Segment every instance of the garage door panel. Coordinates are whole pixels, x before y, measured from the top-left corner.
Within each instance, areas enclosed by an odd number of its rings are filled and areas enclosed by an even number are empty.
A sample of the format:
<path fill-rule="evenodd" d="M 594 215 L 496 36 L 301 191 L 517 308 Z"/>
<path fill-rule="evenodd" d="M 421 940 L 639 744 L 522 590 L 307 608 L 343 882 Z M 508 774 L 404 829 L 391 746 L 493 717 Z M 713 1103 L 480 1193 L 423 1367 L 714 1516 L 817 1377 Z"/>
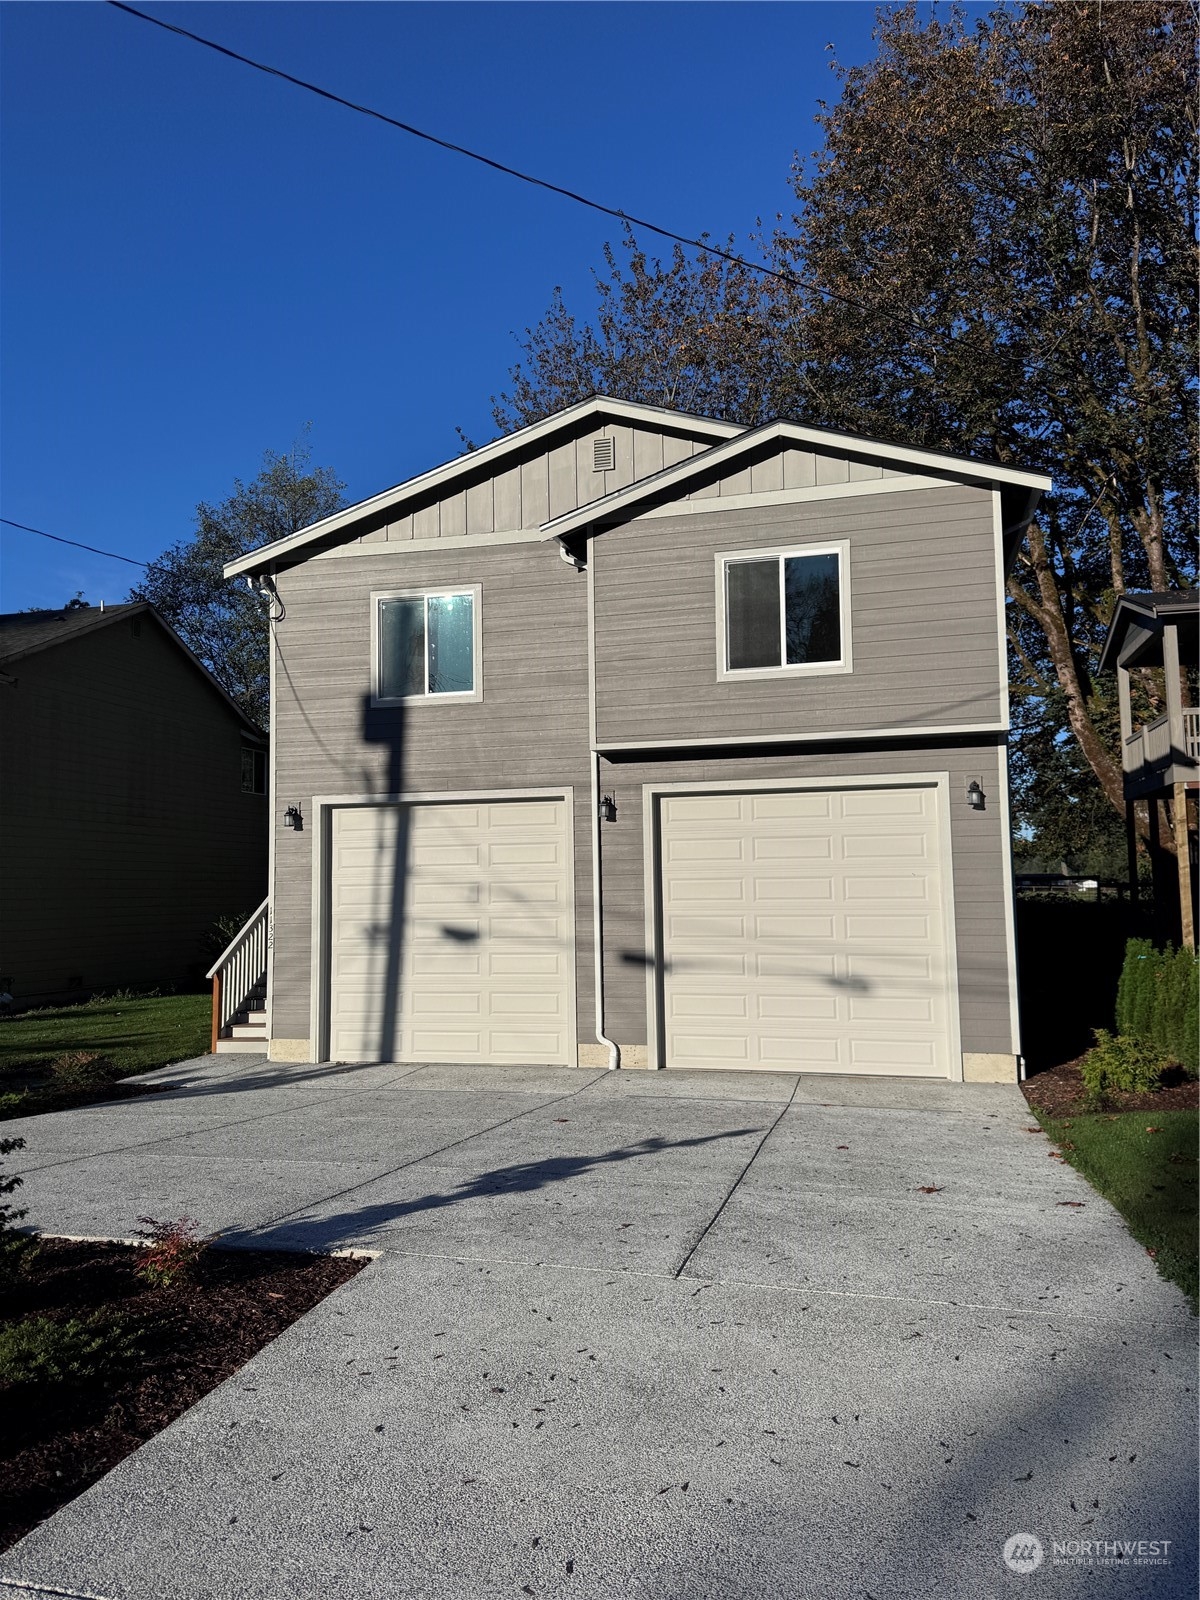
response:
<path fill-rule="evenodd" d="M 670 841 L 668 859 L 672 861 L 698 861 L 710 865 L 720 861 L 741 862 L 744 854 L 742 841 L 738 839 L 710 839 L 700 838 L 677 838 Z"/>
<path fill-rule="evenodd" d="M 916 788 L 902 789 L 868 789 L 844 792 L 841 796 L 841 814 L 846 819 L 869 817 L 927 816 L 932 791 Z"/>
<path fill-rule="evenodd" d="M 816 819 L 827 820 L 831 813 L 832 800 L 828 794 L 818 791 L 782 794 L 761 794 L 748 797 L 746 814 L 751 821 L 764 821 L 779 820 L 791 825 L 797 821 Z"/>
<path fill-rule="evenodd" d="M 800 915 L 762 915 L 754 919 L 755 936 L 760 940 L 779 940 L 800 941 L 833 938 L 835 929 L 835 920 L 831 917 Z"/>
<path fill-rule="evenodd" d="M 335 809 L 331 828 L 329 998 L 330 1056 L 343 1060 L 526 1061 L 564 1064 L 570 1059 L 574 977 L 570 871 L 570 808 L 565 800 L 364 806 Z M 396 851 L 403 842 L 407 855 L 397 868 Z M 390 982 L 396 987 L 389 1004 L 386 992 Z M 398 899 L 398 924 L 391 912 Z"/>
<path fill-rule="evenodd" d="M 663 955 L 662 1008 L 666 1064 L 950 1075 L 950 995 L 936 788 L 931 785 L 665 797 L 659 807 Z M 745 905 L 744 915 L 722 915 L 724 905 Z"/>
<path fill-rule="evenodd" d="M 744 994 L 732 994 L 710 993 L 702 995 L 683 993 L 672 996 L 670 1004 L 672 1016 L 682 1019 L 694 1018 L 700 1016 L 710 1020 L 745 1019 L 749 1013 L 749 997 Z"/>

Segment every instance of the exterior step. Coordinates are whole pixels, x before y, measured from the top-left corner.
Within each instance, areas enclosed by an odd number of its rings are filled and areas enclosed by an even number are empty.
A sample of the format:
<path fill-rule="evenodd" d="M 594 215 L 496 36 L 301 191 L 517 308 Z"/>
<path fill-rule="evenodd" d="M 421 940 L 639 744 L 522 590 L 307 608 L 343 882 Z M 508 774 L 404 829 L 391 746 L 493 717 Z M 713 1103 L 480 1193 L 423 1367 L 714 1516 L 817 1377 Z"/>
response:
<path fill-rule="evenodd" d="M 266 1038 L 265 1015 L 262 1021 L 257 1023 L 253 1021 L 241 1022 L 235 1021 L 229 1031 L 230 1037 L 236 1040 L 241 1039 L 256 1039 L 261 1041 L 265 1047 Z"/>
<path fill-rule="evenodd" d="M 254 1038 L 223 1037 L 218 1039 L 216 1047 L 217 1053 L 245 1053 L 266 1054 L 267 1044 L 265 1032 Z"/>

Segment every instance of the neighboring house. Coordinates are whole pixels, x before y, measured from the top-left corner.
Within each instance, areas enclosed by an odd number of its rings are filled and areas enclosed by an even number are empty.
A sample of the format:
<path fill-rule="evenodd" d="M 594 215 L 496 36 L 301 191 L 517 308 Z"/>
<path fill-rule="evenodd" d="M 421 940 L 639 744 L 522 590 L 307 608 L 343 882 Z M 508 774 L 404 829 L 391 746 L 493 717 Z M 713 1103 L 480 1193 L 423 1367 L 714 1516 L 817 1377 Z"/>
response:
<path fill-rule="evenodd" d="M 1200 638 L 1200 597 L 1195 590 L 1123 594 L 1118 598 L 1099 664 L 1101 670 L 1117 670 L 1130 883 L 1137 885 L 1135 806 L 1140 803 L 1147 807 L 1149 851 L 1153 873 L 1156 918 L 1161 935 L 1195 948 L 1197 893 L 1197 792 L 1200 788 L 1200 714 L 1189 688 L 1189 668 L 1194 675 Z M 1134 730 L 1130 674 L 1146 673 L 1160 694 L 1161 712 L 1145 726 Z M 1174 854 L 1162 848 L 1162 835 L 1173 838 Z"/>
<path fill-rule="evenodd" d="M 264 897 L 267 873 L 266 735 L 246 718 L 179 638 L 146 603 L 0 615 L 0 839 L 4 853 L 0 886 L 0 983 L 20 1006 L 112 988 L 196 981 L 212 958 L 204 940 L 216 918 L 243 916 Z"/>
<path fill-rule="evenodd" d="M 1042 474 L 778 422 L 752 429 L 601 397 L 583 402 L 229 564 L 227 576 L 251 575 L 273 594 L 272 929 L 269 992 L 270 1055 L 282 1061 L 374 1060 L 755 1068 L 1014 1081 L 1019 1057 L 1006 763 L 1008 714 L 1003 577 L 1048 480 Z"/>

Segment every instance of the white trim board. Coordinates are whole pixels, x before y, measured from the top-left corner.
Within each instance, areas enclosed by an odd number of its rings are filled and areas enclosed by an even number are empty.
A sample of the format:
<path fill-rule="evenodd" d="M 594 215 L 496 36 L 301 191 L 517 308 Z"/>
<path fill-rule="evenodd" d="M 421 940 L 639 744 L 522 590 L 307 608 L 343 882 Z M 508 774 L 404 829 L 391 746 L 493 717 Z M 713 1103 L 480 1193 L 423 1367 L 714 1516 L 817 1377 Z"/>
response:
<path fill-rule="evenodd" d="M 540 529 L 505 530 L 487 533 L 416 539 L 388 539 L 342 545 L 317 553 L 308 559 L 315 561 L 341 560 L 350 557 L 386 556 L 408 552 L 426 553 L 518 544 L 544 542 Z"/>
<path fill-rule="evenodd" d="M 1008 995 L 1012 1054 L 1018 1057 L 1022 1052 L 1017 961 L 1013 852 L 1007 746 L 1002 744 L 997 747 L 998 797 L 1002 835 L 1002 870 L 1004 889 L 1004 907 L 1008 979 Z"/>
<path fill-rule="evenodd" d="M 334 810 L 361 807 L 501 802 L 535 799 L 562 800 L 567 812 L 566 846 L 567 918 L 571 932 L 568 1052 L 569 1063 L 578 1060 L 578 994 L 575 856 L 575 796 L 573 784 L 546 787 L 453 791 L 411 791 L 383 794 L 316 795 L 311 798 L 313 822 L 310 1013 L 310 1055 L 314 1064 L 329 1061 L 329 993 L 330 989 L 328 916 L 330 895 L 332 816 Z"/>
<path fill-rule="evenodd" d="M 879 726 L 864 730 L 833 730 L 817 732 L 764 733 L 756 735 L 704 737 L 681 737 L 670 739 L 613 741 L 593 745 L 594 754 L 611 755 L 641 751 L 677 751 L 681 750 L 754 748 L 770 745 L 832 745 L 845 743 L 878 742 L 892 739 L 1007 734 L 1008 723 L 995 722 L 982 724 L 896 727 Z"/>
<path fill-rule="evenodd" d="M 950 1071 L 946 1081 L 963 1082 L 963 1060 L 961 1038 L 961 1006 L 957 961 L 957 937 L 954 901 L 954 866 L 950 812 L 950 775 L 948 771 L 810 778 L 701 780 L 689 782 L 655 782 L 642 785 L 643 841 L 643 888 L 645 912 L 645 948 L 652 954 L 646 968 L 648 1067 L 663 1069 L 661 994 L 662 959 L 660 902 L 661 896 L 660 829 L 658 823 L 658 801 L 663 795 L 734 793 L 748 794 L 805 790 L 837 790 L 871 788 L 934 788 L 938 795 L 938 853 L 943 921 L 945 931 L 949 996 L 948 1039 Z"/>
<path fill-rule="evenodd" d="M 684 515 L 711 513 L 845 498 L 947 487 L 947 478 L 913 474 L 886 479 L 871 479 L 802 488 L 763 491 L 724 496 L 719 495 L 701 499 L 685 499 L 650 508 L 638 514 L 634 520 L 640 521 Z"/>

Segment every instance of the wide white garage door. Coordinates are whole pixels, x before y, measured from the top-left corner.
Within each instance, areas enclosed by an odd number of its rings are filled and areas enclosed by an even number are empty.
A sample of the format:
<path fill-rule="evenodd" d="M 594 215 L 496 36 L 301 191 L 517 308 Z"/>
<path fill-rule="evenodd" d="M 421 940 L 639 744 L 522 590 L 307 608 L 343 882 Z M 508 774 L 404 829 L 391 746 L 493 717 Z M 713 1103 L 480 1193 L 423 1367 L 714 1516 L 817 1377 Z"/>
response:
<path fill-rule="evenodd" d="M 939 844 L 938 791 L 930 786 L 664 796 L 660 801 L 662 1004 L 666 1066 L 779 1069 L 946 1077 L 951 1072 L 950 977 Z"/>
<path fill-rule="evenodd" d="M 332 1060 L 569 1063 L 573 978 L 569 804 L 565 799 L 352 807 L 333 811 L 331 839 L 329 1049 Z"/>

